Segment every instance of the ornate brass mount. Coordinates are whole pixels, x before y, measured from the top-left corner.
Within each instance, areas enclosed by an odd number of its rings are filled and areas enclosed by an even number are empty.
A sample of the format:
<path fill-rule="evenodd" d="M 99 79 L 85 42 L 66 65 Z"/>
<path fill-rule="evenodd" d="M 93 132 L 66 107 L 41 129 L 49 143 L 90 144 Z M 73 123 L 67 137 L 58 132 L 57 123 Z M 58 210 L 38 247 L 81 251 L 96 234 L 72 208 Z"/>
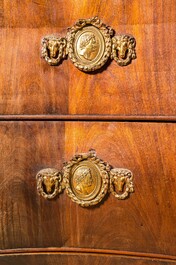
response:
<path fill-rule="evenodd" d="M 37 187 L 38 193 L 46 199 L 50 199 L 55 198 L 57 194 L 61 193 L 63 189 L 66 189 L 66 194 L 73 200 L 71 201 L 78 203 L 81 207 L 86 207 L 98 204 L 104 198 L 108 191 L 112 193 L 117 199 L 121 200 L 127 198 L 134 190 L 133 179 L 133 175 L 131 171 L 127 169 L 117 168 L 113 168 L 106 162 L 98 158 L 94 150 L 91 150 L 87 153 L 76 154 L 70 161 L 65 163 L 62 172 L 60 172 L 56 169 L 49 168 L 45 169 L 39 171 L 36 176 L 37 182 Z"/>
<path fill-rule="evenodd" d="M 61 186 L 62 177 L 61 173 L 56 169 L 52 168 L 47 168 L 39 171 L 36 176 L 37 182 L 37 187 L 38 193 L 47 199 L 53 199 L 56 195 L 62 191 L 62 184 Z"/>
<path fill-rule="evenodd" d="M 68 28 L 67 37 L 60 37 L 56 35 L 51 35 L 45 36 L 42 40 L 42 57 L 51 65 L 56 65 L 60 64 L 62 60 L 68 56 L 76 67 L 80 70 L 86 72 L 94 71 L 102 67 L 107 61 L 110 58 L 115 60 L 119 66 L 125 66 L 131 63 L 132 60 L 136 58 L 136 52 L 135 50 L 136 42 L 133 36 L 129 35 L 120 35 L 114 36 L 114 30 L 107 26 L 97 17 L 86 19 L 81 19 L 76 22 L 72 27 Z"/>

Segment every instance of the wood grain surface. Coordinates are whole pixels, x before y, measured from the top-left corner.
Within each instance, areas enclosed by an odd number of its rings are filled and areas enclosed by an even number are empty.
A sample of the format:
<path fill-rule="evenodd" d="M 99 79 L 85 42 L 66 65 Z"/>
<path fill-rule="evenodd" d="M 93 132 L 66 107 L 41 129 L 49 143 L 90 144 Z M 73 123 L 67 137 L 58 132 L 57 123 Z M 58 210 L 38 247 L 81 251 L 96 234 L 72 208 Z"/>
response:
<path fill-rule="evenodd" d="M 0 0 L 0 140 L 0 265 L 53 265 L 57 264 L 86 265 L 90 264 L 121 265 L 168 265 L 176 263 L 176 198 L 175 194 L 176 184 L 175 142 L 176 136 L 176 96 L 176 48 L 176 0 L 150 0 L 86 0 L 82 1 L 78 0 Z M 135 192 L 127 200 L 119 201 L 109 193 L 99 205 L 85 209 L 72 202 L 65 192 L 49 202 L 37 194 L 35 175 L 41 169 L 48 167 L 62 168 L 64 162 L 70 160 L 75 153 L 86 152 L 90 149 L 95 149 L 98 157 L 108 162 L 114 167 L 123 167 L 131 170 L 134 175 Z M 113 61 L 109 61 L 105 67 L 95 73 L 84 73 L 75 68 L 69 59 L 63 61 L 60 66 L 50 67 L 41 57 L 41 39 L 46 35 L 56 33 L 65 36 L 68 28 L 81 18 L 89 18 L 97 15 L 118 33 L 132 34 L 136 40 L 137 59 L 126 67 L 120 67 Z"/>
<path fill-rule="evenodd" d="M 97 265 L 101 264 L 108 265 L 113 265 L 115 264 L 122 265 L 126 264 L 131 265 L 169 265 L 176 264 L 176 262 L 172 261 L 166 261 L 150 259 L 139 259 L 124 257 L 119 257 L 108 255 L 104 255 L 97 256 L 89 254 L 83 255 L 85 254 L 74 255 L 76 254 L 55 254 L 47 253 L 47 254 L 25 255 L 18 256 L 16 255 L 0 257 L 1 265 L 27 265 L 25 264 L 32 265 L 36 264 L 39 265 L 53 265 L 57 264 L 68 265 L 72 264 L 77 265 L 82 265 L 80 264 L 88 265 L 92 264 Z"/>
<path fill-rule="evenodd" d="M 176 37 L 176 0 L 158 0 L 154 1 L 150 0 L 143 1 L 137 0 L 129 1 L 115 0 L 102 1 L 87 0 L 83 1 L 77 0 L 39 0 L 27 0 L 23 1 L 15 0 L 0 0 L 0 41 L 1 48 L 0 59 L 1 63 L 0 72 L 0 114 L 100 114 L 109 114 L 141 116 L 152 115 L 166 115 L 175 116 L 176 104 L 175 96 L 176 92 L 176 51 L 175 47 Z M 126 67 L 118 67 L 114 61 L 105 69 L 95 74 L 86 74 L 76 69 L 70 61 L 66 59 L 59 67 L 50 67 L 40 56 L 40 43 L 43 36 L 54 33 L 58 33 L 65 37 L 67 27 L 71 26 L 80 18 L 88 18 L 97 15 L 106 23 L 115 29 L 117 33 L 128 33 L 135 36 L 137 43 L 137 59 L 130 65 Z"/>
<path fill-rule="evenodd" d="M 175 180 L 176 170 L 175 158 L 176 154 L 175 144 L 176 132 L 175 124 L 169 123 L 91 122 L 38 122 L 1 122 L 0 130 L 1 146 L 0 159 L 1 163 L 0 172 L 0 190 L 1 194 L 0 201 L 0 249 L 6 249 L 25 248 L 68 247 L 96 249 L 103 249 L 149 253 L 155 253 L 175 256 L 176 234 L 175 222 L 176 218 L 175 211 L 176 204 L 175 193 L 176 184 Z M 91 148 L 95 149 L 98 156 L 115 167 L 122 167 L 130 169 L 134 174 L 135 193 L 128 199 L 119 202 L 113 195 L 108 195 L 101 204 L 91 208 L 85 209 L 72 202 L 64 192 L 55 200 L 49 201 L 37 196 L 35 174 L 42 168 L 51 167 L 62 168 L 62 163 L 71 159 L 75 153 L 86 152 Z"/>
<path fill-rule="evenodd" d="M 12 248 L 20 246 L 41 246 L 51 244 L 58 245 L 62 244 L 62 217 L 61 210 L 64 206 L 63 196 L 57 201 L 53 200 L 52 204 L 48 201 L 40 199 L 36 192 L 36 183 L 35 176 L 38 171 L 43 168 L 50 167 L 60 168 L 62 166 L 64 151 L 64 123 L 54 123 L 36 122 L 32 123 L 28 122 L 16 123 L 9 122 L 1 124 L 0 129 L 1 140 L 0 153 L 1 158 L 0 181 L 1 184 L 0 189 L 0 248 Z"/>

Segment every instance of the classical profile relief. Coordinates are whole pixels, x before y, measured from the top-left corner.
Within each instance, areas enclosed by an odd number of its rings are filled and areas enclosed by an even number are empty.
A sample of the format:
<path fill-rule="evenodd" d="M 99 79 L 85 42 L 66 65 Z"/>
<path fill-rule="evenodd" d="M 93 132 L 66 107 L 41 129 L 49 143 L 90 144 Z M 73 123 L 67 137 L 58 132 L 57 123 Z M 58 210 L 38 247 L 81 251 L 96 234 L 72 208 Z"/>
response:
<path fill-rule="evenodd" d="M 84 20 L 80 20 L 72 27 L 68 31 L 67 37 L 68 41 L 68 55 L 69 57 L 77 68 L 85 72 L 97 70 L 103 66 L 111 55 L 111 36 L 113 32 L 111 28 L 102 23 L 100 19 L 96 17 L 90 19 Z"/>
<path fill-rule="evenodd" d="M 94 71 L 101 68 L 110 58 L 115 60 L 119 66 L 125 66 L 131 63 L 136 57 L 136 52 L 135 50 L 136 42 L 134 37 L 126 34 L 114 36 L 114 30 L 104 24 L 97 16 L 87 19 L 79 19 L 73 26 L 68 29 L 66 37 L 61 38 L 55 35 L 45 36 L 42 40 L 42 57 L 46 60 L 48 64 L 52 65 L 56 65 L 60 64 L 62 59 L 66 58 L 68 54 L 68 56 L 74 65 L 80 70 L 85 72 L 89 72 Z"/>
<path fill-rule="evenodd" d="M 74 176 L 73 185 L 77 193 L 84 195 L 88 195 L 94 190 L 95 184 L 92 176 L 91 169 L 83 166 L 83 167 L 78 169 L 75 173 Z"/>
<path fill-rule="evenodd" d="M 82 56 L 85 59 L 91 61 L 95 58 L 98 52 L 99 48 L 99 42 L 95 35 L 96 34 L 90 33 L 84 33 L 86 34 L 82 34 L 78 42 L 78 54 Z"/>
<path fill-rule="evenodd" d="M 63 175 L 63 180 L 65 184 L 67 194 L 73 201 L 84 207 L 87 207 L 99 203 L 104 197 L 108 193 L 109 177 L 108 173 L 109 167 L 106 163 L 97 158 L 95 151 L 92 150 L 88 153 L 84 153 L 74 156 L 73 159 L 66 163 L 63 170 L 64 174 Z"/>
<path fill-rule="evenodd" d="M 85 201 L 89 201 L 95 198 L 99 193 L 101 188 L 102 182 L 101 176 L 101 172 L 98 166 L 93 163 L 91 163 L 89 159 L 87 161 L 81 160 L 78 164 L 73 166 L 70 172 L 70 188 L 71 188 L 74 195 L 79 199 Z"/>

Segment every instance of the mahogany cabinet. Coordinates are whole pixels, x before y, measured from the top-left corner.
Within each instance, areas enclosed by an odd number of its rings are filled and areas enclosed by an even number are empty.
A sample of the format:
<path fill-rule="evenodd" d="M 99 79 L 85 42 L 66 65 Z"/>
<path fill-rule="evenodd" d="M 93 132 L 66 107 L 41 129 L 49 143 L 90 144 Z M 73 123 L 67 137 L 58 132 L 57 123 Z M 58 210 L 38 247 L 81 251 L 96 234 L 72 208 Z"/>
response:
<path fill-rule="evenodd" d="M 91 264 L 122 265 L 165 265 L 176 264 L 176 201 L 175 191 L 176 187 L 176 125 L 176 102 L 175 98 L 176 88 L 176 52 L 175 48 L 176 34 L 176 1 L 152 0 L 81 1 L 77 0 L 34 0 L 1 0 L 0 5 L 0 59 L 1 63 L 0 94 L 0 215 L 0 264 L 5 265 L 41 264 L 52 265 L 58 264 L 69 265 Z M 137 58 L 123 68 L 110 58 L 102 68 L 94 72 L 84 72 L 77 69 L 69 59 L 63 60 L 59 66 L 50 66 L 41 56 L 41 40 L 44 36 L 57 33 L 65 37 L 68 28 L 81 18 L 86 19 L 97 16 L 106 24 L 113 28 L 117 34 L 130 34 L 135 37 Z M 37 193 L 36 173 L 45 168 L 55 168 L 60 170 L 76 154 L 86 153 L 91 149 L 96 150 L 97 156 L 114 167 L 130 169 L 133 174 L 134 191 L 127 199 L 119 200 L 109 191 L 99 204 L 89 207 L 82 207 L 71 200 L 65 191 L 48 201 Z"/>

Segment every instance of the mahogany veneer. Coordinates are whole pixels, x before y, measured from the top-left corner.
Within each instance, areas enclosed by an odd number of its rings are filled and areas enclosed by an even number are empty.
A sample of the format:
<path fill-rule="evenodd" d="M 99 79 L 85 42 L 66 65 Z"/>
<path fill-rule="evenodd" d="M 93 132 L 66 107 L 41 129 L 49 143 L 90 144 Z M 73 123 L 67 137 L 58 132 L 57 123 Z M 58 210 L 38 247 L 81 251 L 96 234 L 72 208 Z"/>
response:
<path fill-rule="evenodd" d="M 176 264 L 176 198 L 175 194 L 176 184 L 176 150 L 175 146 L 176 132 L 176 99 L 176 51 L 175 47 L 176 37 L 176 0 L 153 0 L 139 1 L 107 0 L 102 1 L 82 0 L 24 0 L 1 0 L 0 5 L 0 59 L 1 63 L 0 72 L 0 184 L 0 265 L 44 264 L 49 265 L 61 264 L 84 265 L 90 264 L 123 265 L 161 265 Z M 49 167 L 62 168 L 64 162 L 70 160 L 75 153 L 86 152 L 90 149 L 95 149 L 99 157 L 116 167 L 128 168 L 133 172 L 135 192 L 127 200 L 119 201 L 110 193 L 98 206 L 83 208 L 72 202 L 65 192 L 49 202 L 37 194 L 35 174 L 40 170 Z M 89 18 L 97 15 L 105 23 L 120 33 L 132 34 L 136 40 L 137 59 L 125 67 L 119 67 L 114 61 L 106 64 L 103 68 L 95 73 L 84 73 L 75 68 L 70 60 L 63 61 L 59 67 L 51 67 L 41 58 L 40 43 L 43 36 L 54 33 L 58 33 L 65 37 L 68 27 L 73 25 L 79 18 Z"/>
<path fill-rule="evenodd" d="M 0 56 L 1 66 L 0 70 L 1 76 L 0 88 L 2 99 L 0 106 L 0 114 L 90 114 L 144 115 L 175 115 L 176 55 L 175 43 L 176 29 L 175 21 L 176 13 L 176 0 L 162 1 L 164 0 L 146 1 L 134 0 L 129 2 L 115 0 L 101 1 L 87 0 L 83 2 L 79 0 L 71 1 L 60 0 L 52 1 L 41 0 L 34 1 L 26 0 L 22 2 L 17 0 L 3 0 L 0 6 L 2 15 L 0 32 L 1 36 L 1 51 Z M 127 67 L 120 67 L 114 62 L 97 74 L 87 74 L 77 70 L 69 60 L 65 61 L 59 67 L 49 67 L 45 61 L 40 58 L 40 42 L 42 37 L 48 34 L 57 33 L 65 36 L 68 27 L 73 25 L 80 18 L 88 18 L 97 15 L 106 23 L 115 29 L 117 33 L 129 33 L 135 36 L 137 43 L 137 59 Z"/>

